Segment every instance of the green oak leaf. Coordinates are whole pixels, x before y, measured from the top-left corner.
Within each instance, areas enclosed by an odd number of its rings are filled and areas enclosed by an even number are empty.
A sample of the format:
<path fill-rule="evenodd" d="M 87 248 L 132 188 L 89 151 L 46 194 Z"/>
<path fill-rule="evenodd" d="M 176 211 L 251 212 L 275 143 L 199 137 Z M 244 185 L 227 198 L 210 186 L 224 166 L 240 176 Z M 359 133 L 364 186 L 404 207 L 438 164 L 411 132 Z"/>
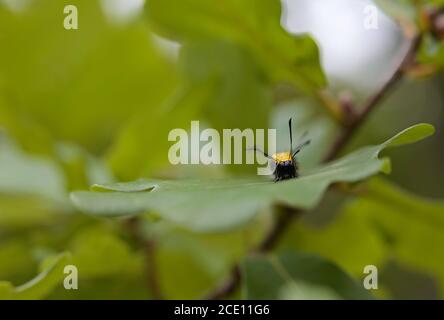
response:
<path fill-rule="evenodd" d="M 389 255 L 389 251 L 386 244 L 377 231 L 376 227 L 372 224 L 364 217 L 356 212 L 344 212 L 334 218 L 330 223 L 324 226 L 315 226 L 303 221 L 293 224 L 280 242 L 279 246 L 284 250 L 300 250 L 317 254 L 330 260 L 354 276 L 362 276 L 364 266 L 369 264 L 378 265 L 383 265 Z"/>
<path fill-rule="evenodd" d="M 0 51 L 0 125 L 8 130 L 27 151 L 54 155 L 54 144 L 63 141 L 74 143 L 97 155 L 104 152 L 118 135 L 119 129 L 137 113 L 149 109 L 153 110 L 169 96 L 176 84 L 175 66 L 161 54 L 143 22 L 136 19 L 133 23 L 118 26 L 110 22 L 102 9 L 102 0 L 39 0 L 29 1 L 29 7 L 20 14 L 14 14 L 0 3 L 0 42 L 7 44 Z M 74 32 L 67 32 L 62 25 L 64 17 L 63 11 L 66 4 L 78 7 L 80 28 Z"/>
<path fill-rule="evenodd" d="M 437 281 L 442 297 L 444 293 L 444 271 L 442 267 L 444 263 L 444 201 L 435 199 L 428 199 L 408 192 L 381 179 L 372 179 L 366 185 L 366 192 L 343 208 L 341 215 L 352 216 L 356 219 L 367 221 L 368 225 L 373 227 L 375 236 L 386 243 L 388 254 L 397 261 L 415 270 L 431 276 Z"/>
<path fill-rule="evenodd" d="M 107 156 L 110 165 L 117 177 L 124 180 L 131 180 L 144 175 L 149 175 L 160 170 L 171 171 L 168 160 L 167 153 L 170 143 L 166 138 L 171 130 L 178 128 L 189 128 L 190 121 L 199 120 L 202 127 L 207 126 L 221 130 L 225 128 L 264 128 L 267 124 L 269 112 L 272 106 L 272 86 L 246 49 L 231 42 L 215 39 L 216 40 L 196 41 L 182 46 L 178 66 L 183 81 L 182 85 L 168 101 L 154 110 L 149 108 L 144 112 L 139 113 L 123 127 Z M 244 172 L 253 167 L 239 166 L 232 165 L 223 169 L 234 169 L 238 172 Z M 155 152 L 140 152 L 140 150 L 155 150 Z"/>
<path fill-rule="evenodd" d="M 246 258 L 243 262 L 241 268 L 243 276 L 243 296 L 247 299 L 277 299 L 281 298 L 290 299 L 330 299 L 334 300 L 341 299 L 372 299 L 372 295 L 337 266 L 325 259 L 319 256 L 305 253 L 284 253 L 277 256 L 273 255 L 269 256 L 255 256 Z"/>
<path fill-rule="evenodd" d="M 65 275 L 63 271 L 65 266 L 70 263 L 71 255 L 67 253 L 63 253 L 55 257 L 54 257 L 45 269 L 33 279 L 22 285 L 15 287 L 9 282 L 5 281 L 0 281 L 0 299 L 8 300 L 17 299 L 39 299 L 44 298 L 58 285 L 62 285 L 63 279 Z"/>
<path fill-rule="evenodd" d="M 390 139 L 379 145 L 364 147 L 342 158 L 317 168 L 303 172 L 301 178 L 275 183 L 257 178 L 243 179 L 205 180 L 141 180 L 132 183 L 135 187 L 132 193 L 127 187 L 122 193 L 122 184 L 98 185 L 94 186 L 92 191 L 79 191 L 71 193 L 71 199 L 77 208 L 92 215 L 105 217 L 133 215 L 151 210 L 157 213 L 163 218 L 193 230 L 205 232 L 225 230 L 237 227 L 248 222 L 258 213 L 259 209 L 278 203 L 309 210 L 318 204 L 329 185 L 336 182 L 356 182 L 376 174 L 381 171 L 388 173 L 390 169 L 390 161 L 386 158 L 378 158 L 379 153 L 386 148 L 412 143 L 423 139 L 434 132 L 433 126 L 426 124 L 418 124 L 402 131 Z M 101 192 L 93 191 L 98 189 L 114 190 L 114 192 Z M 152 188 L 151 191 L 139 191 Z"/>
<path fill-rule="evenodd" d="M 293 36 L 287 33 L 280 24 L 281 16 L 281 5 L 279 0 L 226 0 L 218 1 L 196 0 L 172 0 L 168 1 L 152 0 L 146 3 L 146 17 L 153 29 L 165 37 L 185 43 L 205 39 L 221 39 L 234 42 L 250 50 L 254 58 L 260 63 L 273 79 L 287 81 L 306 91 L 312 91 L 325 85 L 326 80 L 320 65 L 317 45 L 310 36 L 306 35 Z"/>
<path fill-rule="evenodd" d="M 183 45 L 180 53 L 179 66 L 185 81 L 194 86 L 207 82 L 215 81 L 217 89 L 202 110 L 203 116 L 208 120 L 212 127 L 217 129 L 230 128 L 262 128 L 267 124 L 269 112 L 272 106 L 272 87 L 246 49 L 231 42 L 215 39 L 216 40 L 195 41 Z M 254 117 L 250 116 L 254 113 Z"/>
<path fill-rule="evenodd" d="M 159 169 L 168 164 L 168 149 L 170 145 L 167 140 L 169 132 L 176 128 L 186 128 L 192 120 L 198 118 L 201 111 L 209 102 L 214 95 L 216 89 L 213 81 L 209 81 L 191 86 L 185 85 L 178 87 L 174 94 L 169 100 L 154 110 L 148 108 L 143 112 L 139 113 L 130 121 L 125 124 L 116 140 L 110 149 L 107 154 L 107 161 L 115 175 L 121 179 L 133 179 L 142 175 L 146 172 L 151 172 L 155 169 Z"/>
<path fill-rule="evenodd" d="M 364 266 L 371 264 L 383 268 L 394 261 L 409 270 L 421 273 L 437 283 L 442 295 L 444 286 L 444 273 L 442 267 L 444 260 L 444 254 L 442 250 L 444 243 L 444 200 L 425 198 L 411 193 L 395 185 L 391 184 L 388 180 L 379 177 L 370 179 L 358 188 L 363 191 L 356 197 L 347 202 L 330 223 L 321 226 L 304 223 L 293 224 L 279 243 L 283 250 L 300 250 L 317 254 L 330 260 L 335 263 L 355 277 L 362 277 Z M 383 275 L 380 279 L 380 289 L 374 292 L 375 296 L 383 298 L 394 298 L 386 291 L 391 279 Z M 404 290 L 403 294 L 407 299 L 414 298 L 415 285 L 411 290 Z"/>

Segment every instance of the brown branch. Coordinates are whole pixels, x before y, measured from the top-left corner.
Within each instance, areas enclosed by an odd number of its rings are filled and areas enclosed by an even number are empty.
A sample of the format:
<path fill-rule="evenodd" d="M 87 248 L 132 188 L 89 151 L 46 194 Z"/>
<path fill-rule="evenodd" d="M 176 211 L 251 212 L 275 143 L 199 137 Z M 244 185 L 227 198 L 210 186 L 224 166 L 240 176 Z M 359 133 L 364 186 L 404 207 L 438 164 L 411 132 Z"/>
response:
<path fill-rule="evenodd" d="M 383 99 L 388 93 L 402 78 L 406 70 L 415 60 L 415 56 L 421 41 L 421 36 L 417 35 L 412 40 L 408 51 L 398 68 L 384 86 L 374 95 L 369 98 L 360 109 L 361 111 L 354 116 L 352 120 L 344 125 L 342 131 L 325 158 L 323 162 L 328 162 L 336 158 L 354 135 L 357 130 L 368 117 L 368 116 Z M 262 253 L 272 250 L 296 217 L 300 216 L 304 211 L 285 206 L 281 206 L 281 213 L 276 223 L 264 239 L 254 251 Z M 218 287 L 207 295 L 205 299 L 221 299 L 228 296 L 236 291 L 241 281 L 240 267 L 236 264 L 232 269 L 228 278 Z"/>
<path fill-rule="evenodd" d="M 147 267 L 146 274 L 146 285 L 151 294 L 153 299 L 162 299 L 162 295 L 158 281 L 157 272 L 157 268 L 155 256 L 155 247 L 156 245 L 154 241 L 144 236 L 141 231 L 140 218 L 134 217 L 125 221 L 127 226 L 130 233 L 134 239 L 143 249 L 145 258 L 145 262 Z"/>
<path fill-rule="evenodd" d="M 278 218 L 275 224 L 268 234 L 258 246 L 254 252 L 265 252 L 269 251 L 274 248 L 279 241 L 281 237 L 285 232 L 291 224 L 292 220 L 304 211 L 288 207 L 290 206 L 279 205 L 276 210 L 278 215 Z"/>
<path fill-rule="evenodd" d="M 205 300 L 217 300 L 222 299 L 234 293 L 237 289 L 241 281 L 241 274 L 239 265 L 234 265 L 230 271 L 227 279 L 219 286 L 204 297 Z"/>
<path fill-rule="evenodd" d="M 342 131 L 325 158 L 324 163 L 333 160 L 339 154 L 354 135 L 355 131 L 361 126 L 371 112 L 387 95 L 402 78 L 406 70 L 415 60 L 416 53 L 421 42 L 421 36 L 417 35 L 411 42 L 410 47 L 402 62 L 401 62 L 396 70 L 391 77 L 379 91 L 368 99 L 360 109 L 361 110 L 350 123 L 348 126 L 344 127 Z"/>

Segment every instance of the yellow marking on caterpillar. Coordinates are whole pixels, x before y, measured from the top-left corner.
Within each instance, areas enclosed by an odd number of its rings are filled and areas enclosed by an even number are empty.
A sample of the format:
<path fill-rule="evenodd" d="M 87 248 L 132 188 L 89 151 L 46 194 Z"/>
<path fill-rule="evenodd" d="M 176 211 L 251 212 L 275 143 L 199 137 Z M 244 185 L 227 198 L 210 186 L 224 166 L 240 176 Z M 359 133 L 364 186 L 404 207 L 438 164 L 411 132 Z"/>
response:
<path fill-rule="evenodd" d="M 272 155 L 273 160 L 278 163 L 280 162 L 291 161 L 292 159 L 291 153 L 289 152 L 281 152 L 283 153 L 279 153 Z"/>

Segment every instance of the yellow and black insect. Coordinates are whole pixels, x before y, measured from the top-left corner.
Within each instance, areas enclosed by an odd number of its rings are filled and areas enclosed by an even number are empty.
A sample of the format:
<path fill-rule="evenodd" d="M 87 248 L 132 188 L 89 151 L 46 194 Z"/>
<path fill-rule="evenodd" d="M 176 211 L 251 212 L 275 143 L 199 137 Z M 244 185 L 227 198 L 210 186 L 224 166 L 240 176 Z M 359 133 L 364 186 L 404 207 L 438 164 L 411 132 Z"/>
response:
<path fill-rule="evenodd" d="M 254 147 L 254 151 L 259 151 L 266 157 L 272 161 L 275 167 L 273 173 L 275 182 L 283 180 L 292 179 L 298 177 L 298 164 L 295 157 L 302 149 L 304 147 L 310 143 L 310 140 L 306 140 L 300 144 L 293 150 L 292 135 L 292 119 L 290 117 L 289 122 L 290 152 L 285 152 L 277 153 L 270 156 L 266 153 L 258 148 Z"/>

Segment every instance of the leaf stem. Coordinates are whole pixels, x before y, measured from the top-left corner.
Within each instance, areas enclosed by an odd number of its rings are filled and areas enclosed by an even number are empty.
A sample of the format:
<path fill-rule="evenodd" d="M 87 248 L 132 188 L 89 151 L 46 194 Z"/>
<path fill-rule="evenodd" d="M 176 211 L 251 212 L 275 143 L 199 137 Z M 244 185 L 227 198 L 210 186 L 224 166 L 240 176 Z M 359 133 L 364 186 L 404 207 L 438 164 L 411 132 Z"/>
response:
<path fill-rule="evenodd" d="M 143 247 L 145 259 L 145 263 L 147 268 L 146 273 L 146 285 L 151 294 L 152 298 L 157 300 L 162 298 L 160 287 L 158 281 L 156 260 L 155 251 L 156 245 L 154 241 L 144 236 L 141 230 L 141 222 L 139 218 L 134 217 L 126 221 L 127 226 L 130 233 L 138 244 Z"/>
<path fill-rule="evenodd" d="M 408 52 L 396 70 L 387 82 L 383 85 L 381 89 L 367 100 L 359 110 L 361 110 L 354 118 L 349 125 L 345 126 L 328 153 L 323 162 L 328 162 L 336 158 L 353 136 L 355 132 L 363 123 L 368 117 L 368 116 L 375 108 L 387 95 L 403 77 L 408 67 L 414 63 L 416 54 L 417 51 L 421 42 L 421 35 L 419 34 L 412 39 Z"/>
<path fill-rule="evenodd" d="M 415 57 L 421 42 L 422 37 L 421 34 L 416 34 L 412 40 L 409 49 L 396 70 L 390 78 L 379 91 L 370 97 L 359 110 L 362 110 L 354 116 L 350 122 L 343 125 L 342 131 L 322 162 L 329 162 L 337 157 L 352 138 L 357 130 L 361 127 L 370 114 L 404 76 L 405 72 L 415 61 Z M 263 253 L 272 250 L 295 218 L 301 215 L 304 211 L 286 206 L 280 206 L 281 214 L 273 227 L 267 235 L 254 251 L 255 252 Z M 240 269 L 240 265 L 235 265 L 231 270 L 230 275 L 220 286 L 206 296 L 207 299 L 221 299 L 226 297 L 235 292 L 240 284 L 241 280 Z"/>

